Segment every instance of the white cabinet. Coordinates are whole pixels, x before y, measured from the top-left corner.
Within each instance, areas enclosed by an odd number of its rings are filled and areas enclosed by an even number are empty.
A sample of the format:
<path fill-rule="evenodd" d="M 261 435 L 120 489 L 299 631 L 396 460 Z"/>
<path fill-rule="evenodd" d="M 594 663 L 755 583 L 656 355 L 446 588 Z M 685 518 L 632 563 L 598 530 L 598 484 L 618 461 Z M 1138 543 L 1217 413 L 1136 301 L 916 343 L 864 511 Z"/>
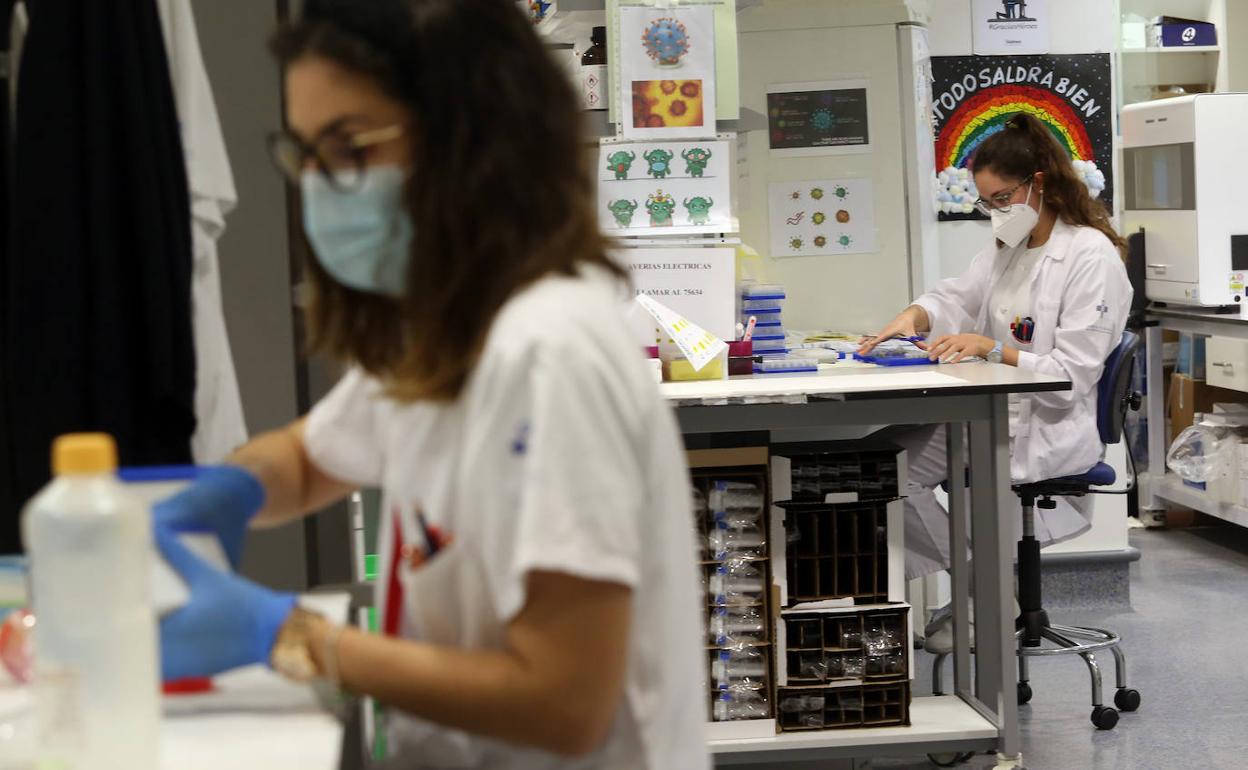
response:
<path fill-rule="evenodd" d="M 1210 385 L 1248 392 L 1248 340 L 1214 336 L 1208 339 L 1206 345 L 1206 354 L 1207 368 L 1206 381 Z"/>

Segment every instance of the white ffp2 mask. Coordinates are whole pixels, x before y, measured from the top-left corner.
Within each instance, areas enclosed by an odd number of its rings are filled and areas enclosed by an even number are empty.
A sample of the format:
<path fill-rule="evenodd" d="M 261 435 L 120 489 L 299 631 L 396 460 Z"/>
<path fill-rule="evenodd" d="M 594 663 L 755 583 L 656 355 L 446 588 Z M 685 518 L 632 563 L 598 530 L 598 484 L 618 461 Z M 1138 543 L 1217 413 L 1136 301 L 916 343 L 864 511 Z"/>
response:
<path fill-rule="evenodd" d="M 1039 222 L 1039 213 L 1029 205 L 1033 184 L 1029 184 L 1026 202 L 1011 205 L 1000 209 L 994 209 L 991 213 L 991 219 L 995 238 L 1011 248 L 1016 247 L 1026 239 Z"/>

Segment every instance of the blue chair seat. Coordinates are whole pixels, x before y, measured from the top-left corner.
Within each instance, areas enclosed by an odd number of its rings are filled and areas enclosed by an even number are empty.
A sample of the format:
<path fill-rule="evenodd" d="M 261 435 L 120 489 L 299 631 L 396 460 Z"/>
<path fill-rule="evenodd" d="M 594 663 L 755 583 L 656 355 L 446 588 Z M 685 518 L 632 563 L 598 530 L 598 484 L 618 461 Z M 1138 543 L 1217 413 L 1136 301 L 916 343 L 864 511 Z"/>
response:
<path fill-rule="evenodd" d="M 1028 504 L 1028 498 L 1042 498 L 1050 496 L 1082 496 L 1092 492 L 1092 487 L 1110 486 L 1116 481 L 1116 474 L 1113 468 L 1102 461 L 1085 473 L 1075 475 L 1016 485 L 1012 489 L 1024 499 L 1024 505 Z"/>
<path fill-rule="evenodd" d="M 1091 486 L 1112 486 L 1116 480 L 1116 474 L 1113 468 L 1105 462 L 1101 462 L 1085 473 L 1061 478 L 1053 481 L 1068 483 L 1079 483 Z"/>

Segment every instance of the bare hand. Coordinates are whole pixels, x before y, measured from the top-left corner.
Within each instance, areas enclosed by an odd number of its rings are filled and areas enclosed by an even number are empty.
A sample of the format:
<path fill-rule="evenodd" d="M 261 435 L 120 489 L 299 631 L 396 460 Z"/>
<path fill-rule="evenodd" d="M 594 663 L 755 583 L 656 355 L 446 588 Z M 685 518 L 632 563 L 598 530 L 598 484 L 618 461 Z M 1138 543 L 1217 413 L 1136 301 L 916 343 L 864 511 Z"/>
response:
<path fill-rule="evenodd" d="M 897 337 L 908 338 L 917 336 L 915 320 L 911 312 L 907 311 L 901 314 L 883 328 L 879 333 L 872 337 L 865 337 L 861 340 L 858 355 L 867 356 L 878 344 Z"/>
<path fill-rule="evenodd" d="M 958 335 L 946 335 L 925 343 L 919 342 L 916 346 L 929 352 L 929 359 L 933 361 L 941 361 L 945 363 L 957 363 L 968 357 L 986 357 L 996 345 L 995 341 L 990 338 L 974 334 L 960 334 Z"/>

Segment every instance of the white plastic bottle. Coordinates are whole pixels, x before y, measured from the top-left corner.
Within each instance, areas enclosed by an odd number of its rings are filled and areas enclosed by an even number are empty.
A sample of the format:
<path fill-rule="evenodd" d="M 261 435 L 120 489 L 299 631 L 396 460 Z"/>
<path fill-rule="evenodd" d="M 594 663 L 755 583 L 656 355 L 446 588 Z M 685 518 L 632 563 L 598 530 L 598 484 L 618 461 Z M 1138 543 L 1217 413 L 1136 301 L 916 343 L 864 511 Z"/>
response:
<path fill-rule="evenodd" d="M 30 559 L 33 608 L 38 620 L 35 630 L 35 693 L 43 764 L 77 770 L 155 770 L 158 764 L 160 691 L 157 628 L 151 597 L 151 527 L 148 507 L 132 497 L 116 477 L 117 451 L 112 437 L 102 434 L 75 434 L 57 438 L 53 448 L 53 480 L 24 508 L 22 524 L 24 542 Z"/>

